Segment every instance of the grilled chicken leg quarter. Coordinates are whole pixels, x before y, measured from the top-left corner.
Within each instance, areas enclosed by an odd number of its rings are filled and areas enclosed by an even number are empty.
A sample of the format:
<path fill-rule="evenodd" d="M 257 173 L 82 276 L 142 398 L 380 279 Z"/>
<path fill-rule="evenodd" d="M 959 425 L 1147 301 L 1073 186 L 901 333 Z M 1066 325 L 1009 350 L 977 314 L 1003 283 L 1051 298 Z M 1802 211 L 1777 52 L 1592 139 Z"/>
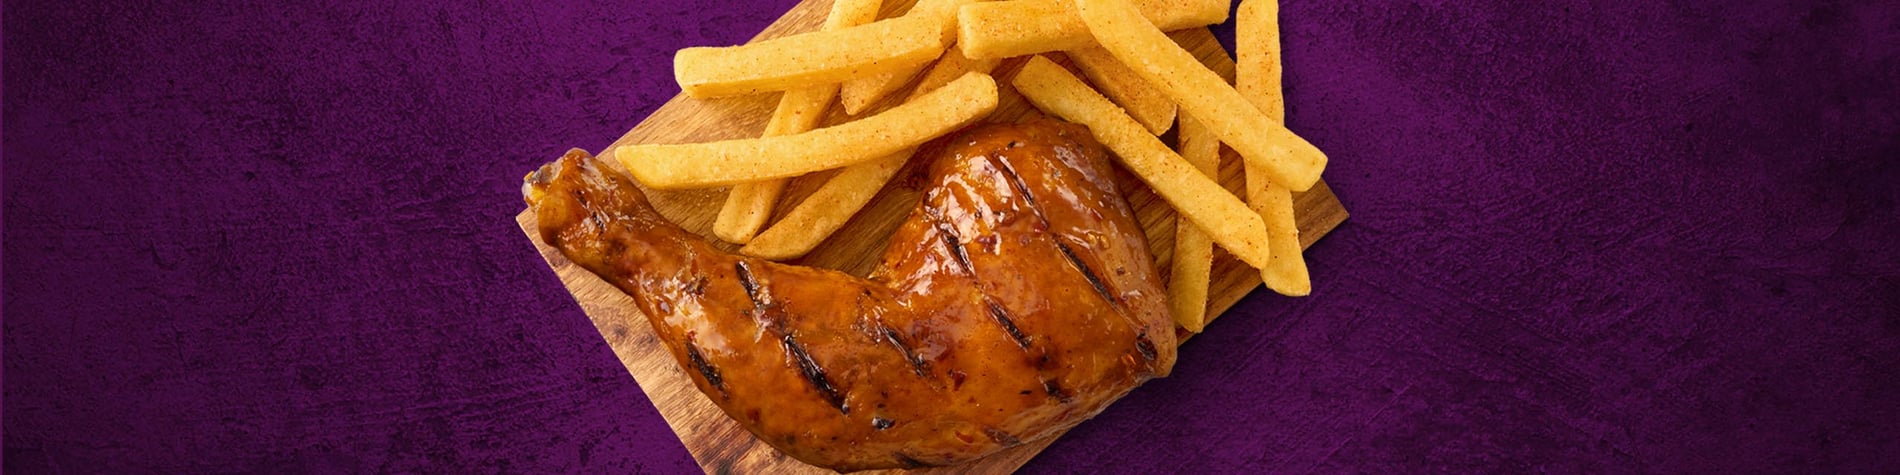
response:
<path fill-rule="evenodd" d="M 800 461 L 841 471 L 954 464 L 1057 433 L 1089 418 L 1148 378 L 1167 375 L 1175 358 L 1175 335 L 1145 238 L 1112 178 L 1106 153 L 1083 127 L 1044 119 L 1023 124 L 982 126 L 953 137 L 932 158 L 924 199 L 898 230 L 870 278 L 731 255 L 666 221 L 652 209 L 634 183 L 577 149 L 532 173 L 523 187 L 545 242 L 633 297 L 659 336 L 703 393 L 760 439 Z"/>

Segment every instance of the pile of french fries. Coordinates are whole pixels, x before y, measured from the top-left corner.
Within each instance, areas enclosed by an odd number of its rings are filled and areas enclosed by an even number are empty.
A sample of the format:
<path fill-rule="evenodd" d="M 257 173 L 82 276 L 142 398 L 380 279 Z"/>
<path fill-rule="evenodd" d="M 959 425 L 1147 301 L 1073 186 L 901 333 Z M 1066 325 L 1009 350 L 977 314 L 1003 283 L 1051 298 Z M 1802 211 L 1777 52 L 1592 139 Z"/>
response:
<path fill-rule="evenodd" d="M 835 0 L 821 30 L 738 46 L 686 48 L 675 54 L 675 77 L 687 95 L 700 98 L 783 92 L 762 138 L 692 144 L 632 145 L 616 148 L 612 155 L 642 183 L 656 190 L 732 186 L 713 228 L 717 238 L 742 245 L 742 254 L 780 260 L 803 256 L 836 231 L 869 202 L 924 143 L 986 118 L 998 105 L 998 87 L 1011 87 L 1044 113 L 1087 126 L 1120 162 L 1179 213 L 1169 293 L 1171 310 L 1179 326 L 1198 333 L 1205 326 L 1213 247 L 1217 245 L 1257 270 L 1267 287 L 1286 296 L 1304 296 L 1311 290 L 1295 224 L 1292 194 L 1314 186 L 1326 164 L 1327 156 L 1284 126 L 1276 0 L 1243 0 L 1237 12 L 1237 81 L 1231 85 L 1166 36 L 1164 30 L 1195 28 L 1227 21 L 1227 0 L 920 0 L 903 15 L 878 21 L 881 0 Z M 789 178 L 829 169 L 842 169 L 770 227 L 771 213 Z M 1245 202 L 1215 182 L 1221 143 L 1244 159 Z M 1029 57 L 1011 81 L 1001 85 L 989 75 L 1004 59 Z M 852 119 L 820 128 L 817 124 L 836 101 Z M 913 83 L 906 99 L 892 107 L 875 108 L 884 98 Z M 1043 55 L 1066 54 L 1088 82 Z M 1158 137 L 1178 123 L 1178 143 L 1171 149 Z"/>

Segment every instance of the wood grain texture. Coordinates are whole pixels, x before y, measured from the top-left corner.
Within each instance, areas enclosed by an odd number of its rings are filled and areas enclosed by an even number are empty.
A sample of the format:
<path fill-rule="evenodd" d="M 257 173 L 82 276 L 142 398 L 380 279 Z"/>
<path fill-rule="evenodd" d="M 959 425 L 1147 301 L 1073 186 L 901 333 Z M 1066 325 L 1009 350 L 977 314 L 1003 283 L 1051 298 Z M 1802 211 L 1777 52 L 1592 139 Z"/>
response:
<path fill-rule="evenodd" d="M 531 213 L 522 211 L 517 222 L 699 464 L 708 473 L 830 473 L 790 458 L 754 438 L 696 389 L 686 373 L 673 361 L 629 296 L 572 263 L 538 238 Z M 692 99 L 679 94 L 598 154 L 627 143 L 686 143 L 759 136 L 775 102 L 774 94 L 715 99 Z M 915 205 L 921 192 L 910 178 L 921 164 L 912 162 L 837 234 L 794 264 L 836 269 L 862 277 L 869 272 L 890 236 Z M 1117 179 L 1144 230 L 1165 282 L 1173 246 L 1175 212 L 1135 178 L 1117 167 Z M 725 193 L 725 188 L 681 191 L 647 191 L 656 210 L 689 231 L 708 237 Z M 1347 213 L 1324 181 L 1294 197 L 1303 248 L 1311 245 L 1346 219 Z M 1210 322 L 1261 284 L 1256 271 L 1221 251 L 1216 253 L 1209 293 Z M 1054 441 L 1054 437 L 1021 445 L 965 465 L 912 472 L 1005 473 L 1015 470 Z M 829 9 L 830 0 L 806 0 L 754 37 L 754 41 L 816 29 Z M 1232 82 L 1233 59 L 1204 27 L 1170 34 L 1214 70 Z M 1018 95 L 1004 87 L 997 109 L 988 120 L 1007 122 L 1038 114 Z M 824 181 L 829 172 L 794 179 L 774 215 L 781 215 Z M 1219 181 L 1237 194 L 1242 186 L 1241 160 L 1232 150 L 1223 147 Z M 1005 84 L 1023 62 L 1012 58 L 995 71 L 999 84 Z M 905 11 L 911 2 L 899 0 L 884 5 L 884 18 Z M 835 105 L 824 123 L 831 124 L 847 119 Z M 1323 277 L 1325 263 L 1315 263 L 1316 275 Z M 1051 55 L 1059 64 L 1070 65 L 1065 57 Z"/>

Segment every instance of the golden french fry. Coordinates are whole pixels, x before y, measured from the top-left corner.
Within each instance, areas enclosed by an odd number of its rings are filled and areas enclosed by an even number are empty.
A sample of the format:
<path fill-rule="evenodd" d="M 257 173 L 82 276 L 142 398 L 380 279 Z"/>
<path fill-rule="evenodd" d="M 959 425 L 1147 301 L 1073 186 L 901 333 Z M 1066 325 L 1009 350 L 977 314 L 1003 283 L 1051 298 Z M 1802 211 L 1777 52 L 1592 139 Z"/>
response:
<path fill-rule="evenodd" d="M 1067 51 L 1066 53 L 1096 87 L 1152 133 L 1158 135 L 1166 132 L 1175 121 L 1176 104 L 1152 85 L 1132 71 L 1106 51 L 1097 46 Z"/>
<path fill-rule="evenodd" d="M 657 190 L 719 186 L 752 181 L 789 177 L 863 162 L 909 149 L 982 118 L 995 108 L 998 99 L 995 81 L 986 74 L 967 74 L 939 89 L 881 113 L 843 124 L 792 135 L 691 144 L 648 144 L 621 146 L 613 154 L 638 181 Z"/>
<path fill-rule="evenodd" d="M 839 98 L 847 114 L 856 115 L 866 110 L 873 104 L 905 85 L 925 68 L 922 65 L 902 70 L 846 80 L 842 85 Z M 973 3 L 978 0 L 920 0 L 903 16 L 932 16 L 942 20 L 944 43 L 947 47 L 955 41 L 955 25 L 958 8 L 965 4 Z"/>
<path fill-rule="evenodd" d="M 742 244 L 750 240 L 765 224 L 785 187 L 787 178 L 733 185 L 716 219 L 713 229 L 715 235 L 724 241 Z M 764 132 L 764 136 L 777 136 L 804 132 L 814 128 L 838 92 L 838 85 L 829 84 L 790 90 L 783 94 Z M 876 19 L 882 0 L 835 0 L 821 30 L 831 30 L 868 23 Z"/>
<path fill-rule="evenodd" d="M 988 74 L 1001 63 L 1001 59 L 969 59 L 959 51 L 951 49 L 925 73 L 906 100 L 913 100 L 922 95 L 936 90 L 969 73 L 977 73 Z"/>
<path fill-rule="evenodd" d="M 903 166 L 915 152 L 913 148 L 875 160 L 848 166 L 832 177 L 772 226 L 761 233 L 738 251 L 745 255 L 776 260 L 796 258 L 809 252 L 844 225 L 854 215 L 864 207 Z M 912 99 L 934 90 L 968 73 L 987 73 L 995 68 L 1000 59 L 970 60 L 954 49 L 950 49 L 924 76 L 910 95 Z"/>
<path fill-rule="evenodd" d="M 866 111 L 877 101 L 899 88 L 913 78 L 921 70 L 913 68 L 894 72 L 875 75 L 849 80 L 841 85 L 840 102 L 847 114 L 856 115 Z"/>
<path fill-rule="evenodd" d="M 916 149 L 907 149 L 895 154 L 875 160 L 850 166 L 833 176 L 818 190 L 809 195 L 776 223 L 759 234 L 739 250 L 739 254 L 773 260 L 785 260 L 803 256 L 840 228 L 878 193 L 882 187 L 908 160 Z"/>
<path fill-rule="evenodd" d="M 739 244 L 744 244 L 752 239 L 770 218 L 771 213 L 790 179 L 773 179 L 763 181 L 737 184 L 730 189 L 714 221 L 713 230 L 714 235 L 724 241 Z"/>
<path fill-rule="evenodd" d="M 914 68 L 935 58 L 946 46 L 942 34 L 943 20 L 932 16 L 896 18 L 833 30 L 804 33 L 732 47 L 698 47 L 681 49 L 674 56 L 675 77 L 685 93 L 696 98 L 716 97 L 790 89 L 842 82 L 850 78 Z"/>
<path fill-rule="evenodd" d="M 714 222 L 714 235 L 725 241 L 742 244 L 750 240 L 767 221 L 789 178 L 781 178 L 734 184 Z M 771 137 L 802 133 L 814 128 L 836 94 L 838 85 L 826 85 L 787 91 L 782 96 L 762 136 Z"/>
<path fill-rule="evenodd" d="M 1306 263 L 1303 258 L 1291 193 L 1277 184 L 1269 184 L 1269 188 L 1256 196 L 1250 196 L 1250 206 L 1266 223 L 1269 236 L 1270 263 L 1260 270 L 1263 283 L 1272 290 L 1283 295 L 1297 297 L 1311 294 L 1311 284 Z"/>
<path fill-rule="evenodd" d="M 1101 45 L 1137 73 L 1158 87 L 1177 103 L 1182 111 L 1201 120 L 1246 160 L 1261 165 L 1270 179 L 1296 191 L 1306 191 L 1317 181 L 1325 166 L 1326 158 L 1322 152 L 1261 112 L 1222 79 L 1141 16 L 1141 12 L 1126 0 L 1076 0 L 1078 14 Z"/>
<path fill-rule="evenodd" d="M 1200 332 L 1205 326 L 1212 261 L 1212 242 L 1209 236 L 1189 220 L 1185 215 L 1177 216 L 1176 237 L 1168 292 L 1171 311 L 1178 325 L 1192 332 Z M 1186 115 L 1181 115 L 1178 135 L 1180 155 L 1208 178 L 1218 178 L 1219 140 L 1207 128 Z"/>
<path fill-rule="evenodd" d="M 1284 124 L 1284 102 L 1282 94 L 1281 49 L 1277 20 L 1278 0 L 1242 0 L 1236 14 L 1236 90 L 1250 101 L 1271 120 Z"/>
<path fill-rule="evenodd" d="M 1257 268 L 1265 265 L 1268 258 L 1266 228 L 1260 217 L 1211 178 L 1199 172 L 1116 106 L 1066 70 L 1038 55 L 1027 62 L 1011 83 L 1036 108 L 1067 120 L 1088 126 L 1094 136 L 1117 156 L 1121 163 L 1184 216 L 1210 235 L 1214 241 L 1243 261 Z"/>
<path fill-rule="evenodd" d="M 965 5 L 958 13 L 958 44 L 968 58 L 1001 58 L 1084 48 L 1093 45 L 1095 41 L 1084 24 L 1071 8 L 1070 0 L 1015 0 Z M 1227 20 L 1229 3 L 1225 0 L 1137 0 L 1137 5 L 1144 16 L 1160 28 L 1168 31 L 1221 23 Z"/>
<path fill-rule="evenodd" d="M 1273 121 L 1284 122 L 1284 100 L 1282 92 L 1279 31 L 1277 24 L 1277 0 L 1243 0 L 1236 15 L 1237 90 Z M 1269 235 L 1270 263 L 1260 270 L 1263 283 L 1271 290 L 1287 296 L 1305 296 L 1311 293 L 1310 277 L 1301 252 L 1291 193 L 1286 188 L 1272 183 L 1261 168 L 1248 162 L 1245 167 L 1249 206 L 1266 222 Z"/>

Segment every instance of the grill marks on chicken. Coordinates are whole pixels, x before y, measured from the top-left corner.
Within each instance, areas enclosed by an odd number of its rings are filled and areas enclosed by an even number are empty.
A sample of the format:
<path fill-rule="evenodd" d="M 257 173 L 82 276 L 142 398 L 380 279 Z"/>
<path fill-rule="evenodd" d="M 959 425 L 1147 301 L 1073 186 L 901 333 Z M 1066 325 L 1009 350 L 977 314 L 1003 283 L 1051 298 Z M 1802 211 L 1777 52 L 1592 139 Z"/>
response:
<path fill-rule="evenodd" d="M 1054 242 L 1057 248 L 1061 252 L 1068 262 L 1072 266 L 1084 276 L 1094 290 L 1106 301 L 1113 306 L 1116 302 L 1115 298 L 1108 288 L 1088 265 L 1078 257 L 1075 253 L 1067 244 L 1058 240 Z"/>
<path fill-rule="evenodd" d="M 843 471 L 953 464 L 1056 433 L 1086 419 L 1146 379 L 1167 373 L 1173 362 L 1174 335 L 1146 242 L 1110 176 L 1105 153 L 1081 127 L 1041 120 L 1029 124 L 981 127 L 954 137 L 932 158 L 924 201 L 891 238 L 892 243 L 869 278 L 727 255 L 657 216 L 631 181 L 577 150 L 531 174 L 524 188 L 547 244 L 629 294 L 696 385 L 728 414 L 765 442 L 802 461 Z"/>
<path fill-rule="evenodd" d="M 691 365 L 711 387 L 718 391 L 721 396 L 725 396 L 725 391 L 719 371 L 708 363 L 695 344 L 689 338 L 684 344 Z"/>
<path fill-rule="evenodd" d="M 1030 348 L 1031 344 L 1029 337 L 1023 333 L 1009 316 L 1008 312 L 998 303 L 985 297 L 983 301 L 991 316 L 1007 333 L 1016 344 L 1026 350 Z"/>
<path fill-rule="evenodd" d="M 786 351 L 792 355 L 800 370 L 806 378 L 821 395 L 842 413 L 849 414 L 849 408 L 838 391 L 827 378 L 825 370 L 821 368 L 805 349 L 797 343 L 794 336 L 788 333 L 781 336 L 781 340 Z"/>
<path fill-rule="evenodd" d="M 989 165 L 1008 179 L 1011 186 L 1020 196 L 1044 229 L 1048 227 L 1047 218 L 1019 174 L 1005 162 L 993 156 L 985 156 Z M 1070 247 L 1058 238 L 1054 243 L 1071 265 L 1075 267 L 1088 281 L 1093 288 L 1106 300 L 1113 304 L 1115 299 L 1106 286 L 1088 265 L 1080 259 Z M 1012 149 L 1020 143 L 1012 143 Z"/>
<path fill-rule="evenodd" d="M 988 164 L 1004 176 L 1032 212 L 1043 229 L 1048 229 L 1048 220 L 1019 173 L 995 155 L 985 155 Z M 1089 283 L 1104 300 L 1117 307 L 1115 312 L 1127 318 L 1127 314 L 1117 303 L 1115 295 L 1087 264 L 1062 240 L 1058 239 L 1053 242 L 1069 263 L 1086 278 Z M 1158 357 L 1151 340 L 1147 336 L 1145 332 L 1137 336 L 1137 349 L 1146 360 L 1153 361 Z M 1049 393 L 1053 396 L 1063 397 L 1058 390 L 1050 385 Z M 1012 149 L 1021 146 L 1021 142 L 1011 142 L 1005 149 Z"/>
<path fill-rule="evenodd" d="M 962 239 L 953 226 L 946 222 L 938 220 L 935 224 L 940 240 L 956 259 L 955 260 L 961 267 L 965 273 L 973 274 L 974 270 L 967 253 L 963 248 L 961 243 Z"/>
<path fill-rule="evenodd" d="M 796 336 L 785 324 L 786 317 L 773 302 L 768 289 L 753 274 L 746 260 L 740 260 L 734 263 L 735 273 L 748 298 L 753 303 L 753 315 L 769 333 L 775 334 L 783 349 L 812 387 L 827 401 L 842 413 L 849 414 L 849 409 L 838 389 L 832 383 L 825 370 L 798 341 Z"/>
<path fill-rule="evenodd" d="M 879 322 L 878 328 L 887 341 L 903 356 L 906 361 L 910 362 L 917 376 L 928 377 L 929 366 L 927 362 L 917 356 L 894 329 Z"/>

